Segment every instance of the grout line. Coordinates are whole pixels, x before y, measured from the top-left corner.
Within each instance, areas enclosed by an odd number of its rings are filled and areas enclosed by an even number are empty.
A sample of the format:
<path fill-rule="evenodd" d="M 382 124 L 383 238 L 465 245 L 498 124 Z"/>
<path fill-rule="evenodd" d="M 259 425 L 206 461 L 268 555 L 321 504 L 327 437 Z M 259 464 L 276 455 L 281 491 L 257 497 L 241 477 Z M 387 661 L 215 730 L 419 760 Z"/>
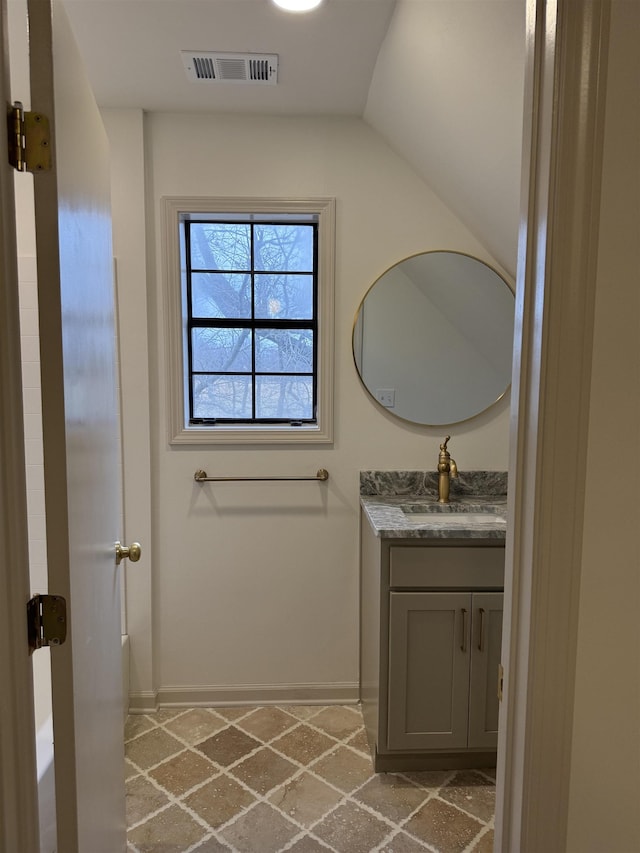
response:
<path fill-rule="evenodd" d="M 461 853 L 472 853 L 472 851 L 476 849 L 477 845 L 481 839 L 493 829 L 493 828 L 486 824 L 476 835 L 469 844 Z"/>
<path fill-rule="evenodd" d="M 299 830 L 281 850 L 286 851 L 306 837 L 311 837 L 328 850 L 334 849 L 312 831 L 341 807 L 349 803 L 367 812 L 390 828 L 382 841 L 370 852 L 382 850 L 400 833 L 405 833 L 424 850 L 439 851 L 406 829 L 408 822 L 428 802 L 437 799 L 479 823 L 479 831 L 465 851 L 470 853 L 477 841 L 493 828 L 493 818 L 486 822 L 440 796 L 440 791 L 447 787 L 458 771 L 449 772 L 438 787 L 426 787 L 404 773 L 389 774 L 400 778 L 424 794 L 424 799 L 404 818 L 395 822 L 367 804 L 356 799 L 357 793 L 378 775 L 373 772 L 363 781 L 347 792 L 314 771 L 313 767 L 343 747 L 356 756 L 370 761 L 370 756 L 347 743 L 364 730 L 363 725 L 339 738 L 316 725 L 311 721 L 326 708 L 347 708 L 361 719 L 361 711 L 350 706 L 317 706 L 317 710 L 307 718 L 296 717 L 282 706 L 248 706 L 245 713 L 234 719 L 229 720 L 214 709 L 204 709 L 222 724 L 221 728 L 196 743 L 190 743 L 165 726 L 193 710 L 186 708 L 166 720 L 158 721 L 150 720 L 152 727 L 130 739 L 129 744 L 159 728 L 180 743 L 183 748 L 144 770 L 127 755 L 129 763 L 135 771 L 168 799 L 167 803 L 127 828 L 129 832 L 143 825 L 175 804 L 188 815 L 206 832 L 203 838 L 191 845 L 184 853 L 196 852 L 203 843 L 212 838 L 229 848 L 230 843 L 224 838 L 223 831 L 233 825 L 260 803 L 269 806 L 286 822 Z M 269 799 L 274 792 L 300 778 L 304 773 L 333 790 L 340 797 L 333 806 L 306 827 Z M 252 795 L 253 801 L 215 829 L 185 802 L 186 798 L 222 775 Z M 234 775 L 233 770 L 266 747 L 297 768 L 291 775 L 262 794 Z M 165 788 L 148 774 L 186 751 L 211 764 L 211 774 L 205 779 L 178 795 Z M 199 750 L 197 745 L 233 727 L 257 742 L 256 747 L 225 767 Z M 277 749 L 274 742 L 303 726 L 333 741 L 332 745 L 305 764 Z M 292 718 L 291 725 L 269 739 L 262 739 L 241 726 L 242 721 L 263 707 L 277 708 Z M 492 785 L 496 782 L 480 770 L 480 774 Z M 132 842 L 128 842 L 134 853 L 140 853 Z"/>

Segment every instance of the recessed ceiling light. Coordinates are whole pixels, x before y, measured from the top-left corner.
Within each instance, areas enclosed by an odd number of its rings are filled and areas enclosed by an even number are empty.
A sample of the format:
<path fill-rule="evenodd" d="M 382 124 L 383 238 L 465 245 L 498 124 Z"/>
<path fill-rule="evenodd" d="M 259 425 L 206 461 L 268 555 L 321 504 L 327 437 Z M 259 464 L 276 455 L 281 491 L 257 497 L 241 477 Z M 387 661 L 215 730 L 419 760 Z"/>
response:
<path fill-rule="evenodd" d="M 276 5 L 288 11 L 295 12 L 304 12 L 309 11 L 319 6 L 322 0 L 272 0 Z"/>

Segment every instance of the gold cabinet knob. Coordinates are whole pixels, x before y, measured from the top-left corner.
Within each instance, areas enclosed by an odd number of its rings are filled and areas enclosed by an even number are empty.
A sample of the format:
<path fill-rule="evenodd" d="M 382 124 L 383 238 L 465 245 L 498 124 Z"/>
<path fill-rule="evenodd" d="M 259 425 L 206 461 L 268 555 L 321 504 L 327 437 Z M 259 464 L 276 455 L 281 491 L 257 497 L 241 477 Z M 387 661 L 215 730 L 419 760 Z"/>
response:
<path fill-rule="evenodd" d="M 139 543 L 135 542 L 128 547 L 122 545 L 118 540 L 115 544 L 116 564 L 119 565 L 122 560 L 128 558 L 131 562 L 135 562 L 139 561 L 141 554 L 141 547 Z"/>

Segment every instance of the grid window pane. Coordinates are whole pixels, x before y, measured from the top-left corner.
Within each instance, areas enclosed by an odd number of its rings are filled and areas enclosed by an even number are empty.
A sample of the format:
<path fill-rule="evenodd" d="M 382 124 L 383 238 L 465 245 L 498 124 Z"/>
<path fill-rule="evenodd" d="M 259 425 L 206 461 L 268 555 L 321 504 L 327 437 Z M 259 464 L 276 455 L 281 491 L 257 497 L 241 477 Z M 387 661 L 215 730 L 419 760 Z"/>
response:
<path fill-rule="evenodd" d="M 192 316 L 196 318 L 251 318 L 251 278 L 249 274 L 193 273 L 191 281 L 191 308 Z"/>
<path fill-rule="evenodd" d="M 206 372 L 252 372 L 252 330 L 245 328 L 193 328 L 192 333 L 192 370 Z"/>
<path fill-rule="evenodd" d="M 303 225 L 260 224 L 254 226 L 254 268 L 258 271 L 297 271 L 311 272 L 313 268 L 313 253 L 314 231 L 313 226 Z"/>
<path fill-rule="evenodd" d="M 247 224 L 217 223 L 191 223 L 190 232 L 191 254 L 191 269 L 228 270 L 251 270 L 251 226 Z"/>
<path fill-rule="evenodd" d="M 288 319 L 297 320 L 313 318 L 313 279 L 311 275 L 262 274 L 255 274 L 255 318 L 260 319 Z"/>
<path fill-rule="evenodd" d="M 190 418 L 194 420 L 231 421 L 254 423 L 258 421 L 314 421 L 316 416 L 316 378 L 317 294 L 316 245 L 317 225 L 295 221 L 251 222 L 248 217 L 244 222 L 184 220 L 184 242 L 188 304 L 187 328 L 189 340 Z"/>
<path fill-rule="evenodd" d="M 293 420 L 310 420 L 313 416 L 313 387 L 312 376 L 256 376 L 256 414 L 257 418 Z"/>
<path fill-rule="evenodd" d="M 260 372 L 285 373 L 311 373 L 313 369 L 313 334 L 311 330 L 305 329 L 279 329 L 262 329 L 256 331 L 256 370 Z"/>
<path fill-rule="evenodd" d="M 193 418 L 221 418 L 249 420 L 252 416 L 252 376 L 222 375 L 199 375 L 193 377 L 192 389 L 193 393 Z"/>

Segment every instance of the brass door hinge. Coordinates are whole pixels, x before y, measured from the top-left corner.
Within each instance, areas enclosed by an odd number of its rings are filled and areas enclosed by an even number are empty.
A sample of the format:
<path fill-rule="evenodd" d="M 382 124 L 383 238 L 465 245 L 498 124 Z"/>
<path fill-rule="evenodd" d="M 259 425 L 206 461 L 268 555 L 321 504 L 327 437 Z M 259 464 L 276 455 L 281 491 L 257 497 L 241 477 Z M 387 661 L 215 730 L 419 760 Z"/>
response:
<path fill-rule="evenodd" d="M 40 113 L 24 111 L 22 103 L 16 101 L 13 106 L 9 108 L 7 117 L 8 135 L 9 163 L 18 171 L 23 172 L 27 171 L 33 173 L 50 170 L 52 166 L 49 118 Z"/>
<path fill-rule="evenodd" d="M 29 654 L 44 646 L 60 645 L 66 641 L 67 624 L 66 601 L 62 596 L 42 594 L 33 596 L 27 604 L 28 637 L 29 649 Z"/>

